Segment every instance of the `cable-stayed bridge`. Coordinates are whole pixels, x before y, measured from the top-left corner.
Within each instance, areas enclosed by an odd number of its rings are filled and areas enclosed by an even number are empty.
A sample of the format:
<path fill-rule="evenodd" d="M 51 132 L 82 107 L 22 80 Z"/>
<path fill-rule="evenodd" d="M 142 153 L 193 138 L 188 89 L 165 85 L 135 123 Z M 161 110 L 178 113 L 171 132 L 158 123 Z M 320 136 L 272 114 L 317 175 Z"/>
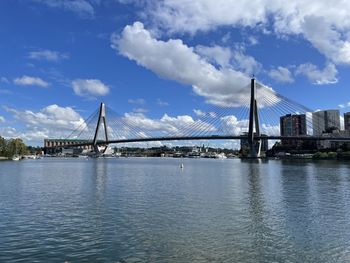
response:
<path fill-rule="evenodd" d="M 103 153 L 109 144 L 117 144 L 137 142 L 170 141 L 215 140 L 245 140 L 248 146 L 250 157 L 260 157 L 261 140 L 276 140 L 320 141 L 324 140 L 337 141 L 350 141 L 350 136 L 329 135 L 325 136 L 314 131 L 323 130 L 321 116 L 315 115 L 312 110 L 279 94 L 270 88 L 259 83 L 252 79 L 250 84 L 243 88 L 241 93 L 237 93 L 240 103 L 224 105 L 211 105 L 207 110 L 194 110 L 195 118 L 188 115 L 172 117 L 165 114 L 160 120 L 146 118 L 143 114 L 134 113 L 118 114 L 102 102 L 100 107 L 94 112 L 68 135 L 61 141 L 66 142 L 57 146 L 46 146 L 46 148 L 59 147 L 72 147 L 91 146 L 96 154 Z M 297 115 L 304 115 L 304 123 L 296 123 L 281 135 L 280 118 L 288 114 Z M 328 126 L 340 126 L 336 122 Z M 69 140 L 76 140 L 74 144 L 68 143 Z M 100 146 L 105 146 L 103 150 L 99 150 Z M 331 122 L 335 120 L 327 120 Z"/>

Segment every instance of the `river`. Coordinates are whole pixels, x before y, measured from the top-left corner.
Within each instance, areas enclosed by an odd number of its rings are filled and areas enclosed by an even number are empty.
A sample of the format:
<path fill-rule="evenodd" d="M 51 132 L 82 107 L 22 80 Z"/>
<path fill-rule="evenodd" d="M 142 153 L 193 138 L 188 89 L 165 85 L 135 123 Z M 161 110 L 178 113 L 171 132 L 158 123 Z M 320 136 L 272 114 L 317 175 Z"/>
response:
<path fill-rule="evenodd" d="M 219 160 L 201 159 L 135 158 L 103 159 L 70 159 L 49 158 L 41 160 L 7 161 L 0 162 L 0 262 L 163 262 L 350 262 L 350 163 L 329 161 L 252 161 L 236 159 Z M 185 168 L 180 169 L 181 162 Z"/>

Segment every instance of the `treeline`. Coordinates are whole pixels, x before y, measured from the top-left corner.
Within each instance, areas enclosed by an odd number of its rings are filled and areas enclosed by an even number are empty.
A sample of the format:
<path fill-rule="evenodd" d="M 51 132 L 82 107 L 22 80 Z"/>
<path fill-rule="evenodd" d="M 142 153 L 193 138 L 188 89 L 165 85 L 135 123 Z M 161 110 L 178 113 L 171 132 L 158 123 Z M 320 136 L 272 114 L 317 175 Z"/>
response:
<path fill-rule="evenodd" d="M 350 160 L 350 151 L 345 151 L 339 150 L 336 152 L 331 152 L 333 151 L 327 152 L 317 152 L 314 154 L 313 155 L 313 159 L 335 159 Z"/>
<path fill-rule="evenodd" d="M 28 149 L 21 139 L 6 139 L 0 136 L 0 157 L 8 157 L 10 158 L 15 155 L 24 155 L 29 153 Z"/>

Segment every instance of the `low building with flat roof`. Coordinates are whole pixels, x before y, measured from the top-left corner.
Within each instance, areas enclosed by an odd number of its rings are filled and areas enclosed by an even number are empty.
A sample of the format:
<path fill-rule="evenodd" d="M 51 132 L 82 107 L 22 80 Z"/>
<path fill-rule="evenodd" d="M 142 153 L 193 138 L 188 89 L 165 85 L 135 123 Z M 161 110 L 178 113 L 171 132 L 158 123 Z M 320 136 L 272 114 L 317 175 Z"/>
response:
<path fill-rule="evenodd" d="M 44 139 L 44 150 L 45 154 L 50 154 L 61 153 L 63 148 L 71 148 L 80 149 L 77 151 L 76 149 L 75 153 L 81 152 L 84 150 L 91 150 L 93 149 L 92 145 L 76 146 L 75 148 L 74 145 L 82 144 L 91 142 L 90 140 L 72 139 Z"/>

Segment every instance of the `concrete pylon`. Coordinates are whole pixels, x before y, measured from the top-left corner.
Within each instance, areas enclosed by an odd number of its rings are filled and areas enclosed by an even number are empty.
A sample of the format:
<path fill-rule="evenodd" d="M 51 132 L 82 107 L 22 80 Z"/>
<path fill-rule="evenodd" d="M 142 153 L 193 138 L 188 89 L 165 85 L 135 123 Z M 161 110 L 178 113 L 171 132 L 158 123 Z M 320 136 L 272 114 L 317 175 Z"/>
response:
<path fill-rule="evenodd" d="M 252 158 L 258 158 L 260 157 L 261 149 L 261 140 L 259 139 L 255 139 L 255 137 L 260 137 L 259 119 L 258 114 L 258 110 L 256 98 L 256 91 L 255 80 L 253 77 L 251 80 L 251 96 L 250 105 L 249 126 L 248 136 L 249 152 L 249 157 Z"/>
<path fill-rule="evenodd" d="M 94 136 L 93 143 L 94 152 L 98 155 L 105 152 L 107 150 L 108 144 L 108 133 L 106 115 L 105 104 L 103 103 L 100 104 L 99 115 L 95 132 Z M 101 123 L 103 124 L 104 128 L 104 133 L 105 137 L 106 145 L 105 149 L 101 152 L 99 150 L 97 144 L 97 140 Z"/>

